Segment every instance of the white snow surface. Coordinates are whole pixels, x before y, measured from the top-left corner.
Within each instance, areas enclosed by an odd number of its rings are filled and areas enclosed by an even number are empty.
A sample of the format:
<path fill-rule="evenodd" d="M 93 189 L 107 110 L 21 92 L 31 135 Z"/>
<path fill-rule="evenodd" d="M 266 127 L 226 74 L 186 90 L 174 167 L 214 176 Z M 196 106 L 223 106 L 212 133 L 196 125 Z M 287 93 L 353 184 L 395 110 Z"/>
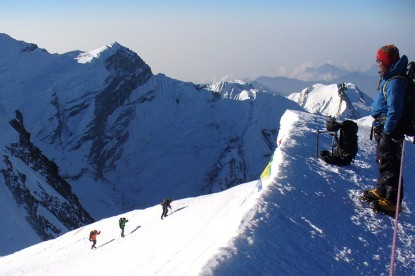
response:
<path fill-rule="evenodd" d="M 366 203 L 359 200 L 359 193 L 364 189 L 375 187 L 377 171 L 375 161 L 375 145 L 369 138 L 370 127 L 365 123 L 359 124 L 359 151 L 354 163 L 346 167 L 335 167 L 315 158 L 316 146 L 316 130 L 324 126 L 325 117 L 302 112 L 287 110 L 281 119 L 278 146 L 274 154 L 269 178 L 242 184 L 225 191 L 203 196 L 175 200 L 172 204 L 172 213 L 164 220 L 160 220 L 161 206 L 155 206 L 104 219 L 67 233 L 55 239 L 40 243 L 10 255 L 0 258 L 0 275 L 205 275 L 385 275 L 389 273 L 394 221 L 392 217 L 373 213 Z M 403 211 L 399 217 L 398 235 L 395 268 L 396 275 L 415 275 L 415 182 L 413 175 L 415 147 L 407 142 L 404 167 L 405 191 Z M 96 250 L 91 250 L 88 235 L 92 229 L 100 230 Z M 127 217 L 126 237 L 121 239 L 118 224 L 119 217 Z M 330 148 L 331 138 L 320 134 L 320 149 Z"/>
<path fill-rule="evenodd" d="M 75 59 L 80 63 L 84 64 L 86 63 L 90 63 L 94 58 L 96 59 L 98 58 L 104 53 L 108 56 L 114 53 L 121 46 L 116 42 L 115 42 L 104 46 L 103 46 L 94 50 L 80 53 Z M 111 51 L 108 50 L 110 49 Z"/>

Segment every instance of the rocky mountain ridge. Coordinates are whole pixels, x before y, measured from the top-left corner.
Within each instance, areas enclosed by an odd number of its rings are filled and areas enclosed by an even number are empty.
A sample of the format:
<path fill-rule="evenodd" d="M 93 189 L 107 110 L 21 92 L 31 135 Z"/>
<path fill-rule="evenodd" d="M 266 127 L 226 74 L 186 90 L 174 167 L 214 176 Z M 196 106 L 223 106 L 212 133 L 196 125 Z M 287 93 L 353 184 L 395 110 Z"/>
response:
<path fill-rule="evenodd" d="M 172 79 L 162 74 L 153 75 L 150 67 L 135 53 L 116 42 L 89 52 L 75 51 L 63 54 L 51 54 L 33 44 L 17 41 L 4 34 L 0 34 L 0 120 L 13 121 L 14 126 L 23 129 L 23 137 L 30 137 L 31 146 L 22 147 L 29 155 L 42 161 L 55 177 L 50 179 L 43 172 L 39 173 L 48 185 L 47 190 L 58 182 L 62 184 L 63 199 L 52 204 L 62 206 L 73 201 L 75 215 L 72 224 L 65 224 L 66 218 L 57 216 L 56 222 L 45 231 L 36 230 L 37 236 L 44 239 L 81 224 L 133 210 L 155 205 L 164 197 L 183 198 L 225 190 L 236 185 L 257 179 L 275 150 L 280 118 L 287 109 L 303 110 L 298 104 L 284 97 L 255 88 L 253 84 L 241 81 L 209 84 L 194 84 Z M 4 159 L 0 167 L 5 176 L 0 180 L 0 184 L 10 190 L 11 184 L 24 190 L 25 184 L 16 167 L 10 167 L 10 162 Z M 16 138 L 6 140 L 0 139 L 0 150 L 3 156 L 11 156 L 11 152 L 15 151 L 14 158 L 24 161 L 24 157 L 17 154 L 19 150 L 9 146 Z M 38 198 L 34 191 L 29 191 L 25 197 L 37 199 L 33 206 L 44 200 Z M 12 241 L 21 238 L 20 234 L 10 234 L 11 247 L 16 244 Z M 15 111 L 19 111 L 19 119 L 15 118 Z M 18 201 L 16 206 L 27 204 Z M 33 171 L 24 165 L 27 172 Z"/>
<path fill-rule="evenodd" d="M 31 135 L 24 127 L 22 114 L 16 110 L 16 118 L 10 121 L 10 125 L 18 132 L 19 140 L 7 146 L 3 149 L 3 160 L 0 172 L 3 177 L 4 183 L 7 187 L 18 205 L 22 207 L 27 220 L 39 237 L 44 240 L 56 237 L 66 232 L 80 227 L 95 221 L 81 205 L 77 197 L 72 191 L 71 185 L 59 175 L 59 169 L 57 165 L 46 157 L 30 140 Z"/>

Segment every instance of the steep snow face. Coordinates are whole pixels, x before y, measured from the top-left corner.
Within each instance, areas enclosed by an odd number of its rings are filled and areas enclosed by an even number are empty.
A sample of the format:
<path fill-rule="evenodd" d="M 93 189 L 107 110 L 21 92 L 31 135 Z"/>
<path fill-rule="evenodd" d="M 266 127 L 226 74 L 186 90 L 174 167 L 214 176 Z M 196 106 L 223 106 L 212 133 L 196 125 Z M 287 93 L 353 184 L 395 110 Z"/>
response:
<path fill-rule="evenodd" d="M 99 136 L 102 121 L 128 97 L 129 93 L 151 76 L 151 70 L 136 54 L 116 43 L 92 53 L 95 57 L 86 64 L 77 63 L 78 52 L 73 52 L 62 55 L 52 55 L 35 45 L 15 40 L 2 34 L 0 38 L 0 113 L 4 126 L 0 141 L 0 147 L 3 153 L 0 165 L 2 191 L 9 208 L 3 209 L 5 218 L 13 218 L 13 220 L 6 219 L 2 241 L 1 254 L 9 253 L 40 241 L 56 237 L 68 231 L 94 221 L 88 212 L 84 210 L 68 181 L 61 177 L 59 166 L 51 160 L 64 153 L 63 147 L 78 134 L 76 130 L 86 131 L 77 127 L 86 120 L 77 121 L 73 130 L 70 119 L 88 107 L 86 103 L 93 98 L 94 111 L 87 114 L 94 123 L 89 125 L 89 136 Z M 92 145 L 99 149 L 101 145 L 91 138 Z M 44 149 L 38 148 L 46 142 Z M 14 118 L 14 113 L 19 114 L 18 118 Z M 78 155 L 71 162 L 76 162 Z"/>
<path fill-rule="evenodd" d="M 25 58 L 28 54 L 32 56 L 32 58 L 36 59 L 36 57 L 41 56 L 44 58 L 51 55 L 44 49 L 38 48 L 37 44 L 22 42 L 24 41 L 18 41 L 3 33 L 0 33 L 1 48 L 0 57 L 1 65 L 9 65 L 15 63 L 17 59 L 21 58 Z"/>
<path fill-rule="evenodd" d="M 23 275 L 28 273 L 32 275 L 82 275 L 86 274 L 103 275 L 199 275 L 207 261 L 217 252 L 218 248 L 226 245 L 230 237 L 237 233 L 241 218 L 253 205 L 258 194 L 259 182 L 255 181 L 232 188 L 220 193 L 174 201 L 168 217 L 161 221 L 161 206 L 156 206 L 141 210 L 132 211 L 122 215 L 128 219 L 125 230 L 126 237 L 121 239 L 118 224 L 119 216 L 104 219 L 98 222 L 68 233 L 52 241 L 41 243 L 24 250 L 0 259 L 0 275 Z M 91 245 L 88 240 L 89 232 L 94 229 L 100 230 L 101 234 L 97 236 L 97 249 L 91 252 Z M 18 267 L 18 259 L 28 257 L 25 265 Z"/>
<path fill-rule="evenodd" d="M 347 88 L 342 98 L 340 95 L 338 85 L 334 84 L 328 85 L 317 84 L 307 88 L 299 93 L 294 93 L 288 96 L 288 98 L 300 104 L 305 110 L 315 114 L 321 114 L 327 116 L 332 116 L 336 117 L 338 113 L 340 119 L 356 119 L 370 115 L 370 108 L 373 100 L 363 93 L 354 85 L 348 82 L 345 87 Z"/>
<path fill-rule="evenodd" d="M 350 166 L 344 167 L 333 166 L 315 158 L 315 129 L 321 128 L 325 119 L 319 116 L 302 113 L 287 111 L 281 119 L 281 128 L 278 138 L 279 146 L 275 153 L 271 168 L 270 182 L 263 182 L 267 187 L 260 198 L 256 209 L 242 225 L 238 236 L 204 267 L 209 271 L 208 275 L 241 275 L 248 271 L 250 275 L 314 275 L 387 274 L 389 270 L 393 234 L 394 218 L 384 215 L 374 214 L 366 202 L 362 202 L 358 197 L 362 191 L 376 186 L 377 168 L 375 161 L 375 144 L 369 140 L 370 125 L 366 124 L 366 120 L 359 120 L 359 151 L 354 162 Z M 407 142 L 403 170 L 405 185 L 404 211 L 399 216 L 395 270 L 396 275 L 412 275 L 415 271 L 415 261 L 413 247 L 415 236 L 414 210 L 415 179 L 411 176 L 415 165 L 415 147 Z M 331 137 L 321 136 L 320 148 L 330 148 Z"/>
<path fill-rule="evenodd" d="M 370 127 L 365 124 L 359 124 L 359 151 L 354 163 L 346 167 L 331 166 L 315 158 L 315 129 L 319 129 L 326 122 L 324 117 L 296 111 L 287 111 L 282 117 L 277 141 L 279 145 L 274 154 L 269 178 L 242 184 L 225 191 L 203 196 L 175 200 L 172 204 L 172 213 L 165 219 L 160 221 L 161 209 L 159 205 L 122 214 L 102 220 L 68 233 L 56 239 L 41 243 L 11 255 L 0 258 L 0 275 L 81 275 L 85 274 L 112 275 L 294 275 L 380 275 L 389 273 L 390 259 L 394 220 L 390 217 L 373 213 L 365 202 L 361 202 L 358 197 L 359 192 L 375 185 L 376 172 L 374 143 L 368 139 Z M 413 247 L 415 236 L 414 211 L 415 205 L 415 180 L 412 175 L 415 159 L 415 148 L 408 143 L 404 168 L 405 188 L 404 209 L 399 218 L 397 253 L 395 267 L 395 275 L 413 275 L 415 271 L 415 261 Z M 97 243 L 97 249 L 92 251 L 88 236 L 92 229 L 102 230 Z M 126 237 L 121 239 L 118 224 L 119 217 L 127 217 Z M 330 147 L 331 137 L 321 136 L 320 148 Z"/>
<path fill-rule="evenodd" d="M 0 256 L 3 256 L 37 243 L 43 241 L 32 227 L 27 219 L 27 212 L 16 200 L 13 194 L 6 185 L 4 176 L 1 172 L 6 170 L 5 157 L 10 155 L 9 150 L 3 145 L 9 145 L 18 141 L 19 141 L 19 135 L 8 122 L 8 118 L 5 118 L 0 105 L 0 126 L 1 132 L 0 139 L 1 143 L 0 152 L 1 155 L 0 164 L 0 233 L 1 241 Z"/>
<path fill-rule="evenodd" d="M 112 112 L 103 125 L 102 135 L 81 136 L 82 130 L 70 143 L 61 164 L 65 174 L 73 178 L 71 182 L 81 196 L 81 201 L 99 218 L 109 211 L 114 212 L 148 206 L 160 201 L 162 196 L 185 197 L 220 191 L 257 178 L 275 147 L 278 123 L 278 118 L 287 108 L 300 109 L 298 105 L 282 97 L 250 89 L 249 85 L 225 91 L 216 92 L 168 78 L 162 74 L 151 77 L 148 81 L 133 91 L 124 104 Z M 69 156 L 92 151 L 86 137 L 101 137 L 99 150 L 92 145 L 98 164 L 92 167 L 87 163 L 72 165 Z M 84 183 L 91 183 L 91 174 L 99 177 L 104 176 L 105 182 L 97 192 Z M 97 202 L 92 202 L 90 198 L 97 198 Z"/>
<path fill-rule="evenodd" d="M 59 176 L 56 164 L 48 159 L 30 140 L 30 134 L 25 130 L 21 113 L 16 112 L 16 119 L 11 120 L 8 125 L 2 123 L 2 130 L 8 133 L 1 138 L 0 145 L 5 145 L 2 149 L 2 159 L 0 163 L 0 195 L 3 208 L 0 208 L 1 226 L 2 246 L 0 250 L 0 254 L 6 254 L 31 245 L 35 242 L 56 237 L 64 233 L 94 221 L 88 213 L 83 209 L 68 183 Z M 5 118 L 1 117 L 0 122 Z"/>

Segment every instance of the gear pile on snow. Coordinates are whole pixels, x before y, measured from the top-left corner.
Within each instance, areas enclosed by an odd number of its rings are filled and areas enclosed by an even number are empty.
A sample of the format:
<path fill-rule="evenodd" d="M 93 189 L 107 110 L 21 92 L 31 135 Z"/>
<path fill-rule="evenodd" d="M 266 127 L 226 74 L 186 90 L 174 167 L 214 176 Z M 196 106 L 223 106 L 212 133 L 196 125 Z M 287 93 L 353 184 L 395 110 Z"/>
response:
<path fill-rule="evenodd" d="M 358 127 L 356 123 L 350 120 L 346 120 L 341 123 L 337 122 L 335 118 L 329 117 L 326 122 L 327 133 L 334 136 L 334 142 L 332 146 L 332 151 L 324 150 L 320 152 L 321 159 L 328 163 L 341 166 L 345 166 L 350 164 L 356 156 L 358 149 L 358 138 L 357 134 L 358 130 Z M 340 130 L 340 135 L 338 138 L 337 133 Z"/>

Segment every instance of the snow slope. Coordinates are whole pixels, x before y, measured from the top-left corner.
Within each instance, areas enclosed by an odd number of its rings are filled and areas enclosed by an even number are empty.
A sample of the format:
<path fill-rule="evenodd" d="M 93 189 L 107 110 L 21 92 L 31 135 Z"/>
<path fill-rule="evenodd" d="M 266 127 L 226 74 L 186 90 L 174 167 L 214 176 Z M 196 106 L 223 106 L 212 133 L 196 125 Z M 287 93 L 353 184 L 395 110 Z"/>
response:
<path fill-rule="evenodd" d="M 283 97 L 255 89 L 252 85 L 240 81 L 215 84 L 211 86 L 188 83 L 172 79 L 162 74 L 153 75 L 150 68 L 137 54 L 117 43 L 113 43 L 89 52 L 75 51 L 63 54 L 51 54 L 33 44 L 18 41 L 0 32 L 0 118 L 6 126 L 0 136 L 0 149 L 2 156 L 0 163 L 0 181 L 2 202 L 9 207 L 0 209 L 0 218 L 4 224 L 0 237 L 0 256 L 12 253 L 49 238 L 49 233 L 55 237 L 87 223 L 62 228 L 63 218 L 46 215 L 43 209 L 46 205 L 51 206 L 50 200 L 41 200 L 38 194 L 53 196 L 56 202 L 66 203 L 51 189 L 57 181 L 48 181 L 49 175 L 33 171 L 33 167 L 40 167 L 28 161 L 33 156 L 28 149 L 25 158 L 12 155 L 18 150 L 10 151 L 10 144 L 20 142 L 17 134 L 7 140 L 3 132 L 15 132 L 8 122 L 16 117 L 16 109 L 21 115 L 21 128 L 30 133 L 30 141 L 50 162 L 56 163 L 49 167 L 69 184 L 72 189 L 59 189 L 62 196 L 68 196 L 70 190 L 77 196 L 82 207 L 96 220 L 138 209 L 143 209 L 157 204 L 163 197 L 186 198 L 223 190 L 238 184 L 257 179 L 274 150 L 280 118 L 287 108 L 301 110 L 297 104 Z M 59 214 L 71 213 L 66 210 Z"/>
<path fill-rule="evenodd" d="M 173 214 L 164 220 L 160 220 L 161 206 L 156 206 L 105 219 L 73 231 L 53 240 L 41 243 L 7 256 L 0 258 L 0 275 L 324 275 L 387 275 L 389 268 L 394 218 L 373 213 L 366 204 L 358 199 L 358 194 L 362 189 L 373 187 L 376 176 L 376 168 L 374 162 L 374 143 L 368 140 L 370 128 L 366 119 L 359 120 L 359 152 L 354 163 L 350 166 L 342 168 L 328 165 L 314 157 L 316 149 L 315 141 L 316 131 L 324 125 L 324 117 L 296 111 L 287 111 L 281 119 L 278 146 L 274 154 L 270 177 L 261 181 L 249 182 L 215 194 L 173 201 Z M 415 275 L 415 264 L 414 242 L 415 236 L 414 210 L 415 206 L 415 181 L 412 175 L 415 155 L 415 147 L 408 143 L 404 170 L 405 186 L 404 210 L 399 218 L 399 225 L 396 262 L 396 275 Z M 103 231 L 98 237 L 98 249 L 91 250 L 87 235 L 92 228 Z M 128 218 L 126 237 L 121 239 L 117 221 L 122 215 Z M 332 138 L 321 136 L 320 149 L 329 147 Z"/>
<path fill-rule="evenodd" d="M 203 86 L 172 79 L 162 74 L 153 75 L 149 66 L 135 53 L 117 43 L 113 43 L 88 52 L 75 51 L 63 54 L 51 54 L 35 45 L 15 40 L 5 34 L 0 34 L 0 102 L 4 104 L 5 119 L 12 120 L 16 109 L 22 113 L 26 130 L 31 133 L 31 142 L 59 167 L 59 173 L 71 186 L 82 205 L 94 219 L 98 220 L 134 209 L 142 209 L 158 203 L 161 197 L 185 198 L 222 190 L 238 184 L 256 179 L 274 150 L 279 120 L 286 109 L 301 109 L 297 104 L 283 97 L 260 91 L 248 83 L 238 82 L 217 83 L 211 86 Z M 7 146 L 0 137 L 0 148 Z"/>

